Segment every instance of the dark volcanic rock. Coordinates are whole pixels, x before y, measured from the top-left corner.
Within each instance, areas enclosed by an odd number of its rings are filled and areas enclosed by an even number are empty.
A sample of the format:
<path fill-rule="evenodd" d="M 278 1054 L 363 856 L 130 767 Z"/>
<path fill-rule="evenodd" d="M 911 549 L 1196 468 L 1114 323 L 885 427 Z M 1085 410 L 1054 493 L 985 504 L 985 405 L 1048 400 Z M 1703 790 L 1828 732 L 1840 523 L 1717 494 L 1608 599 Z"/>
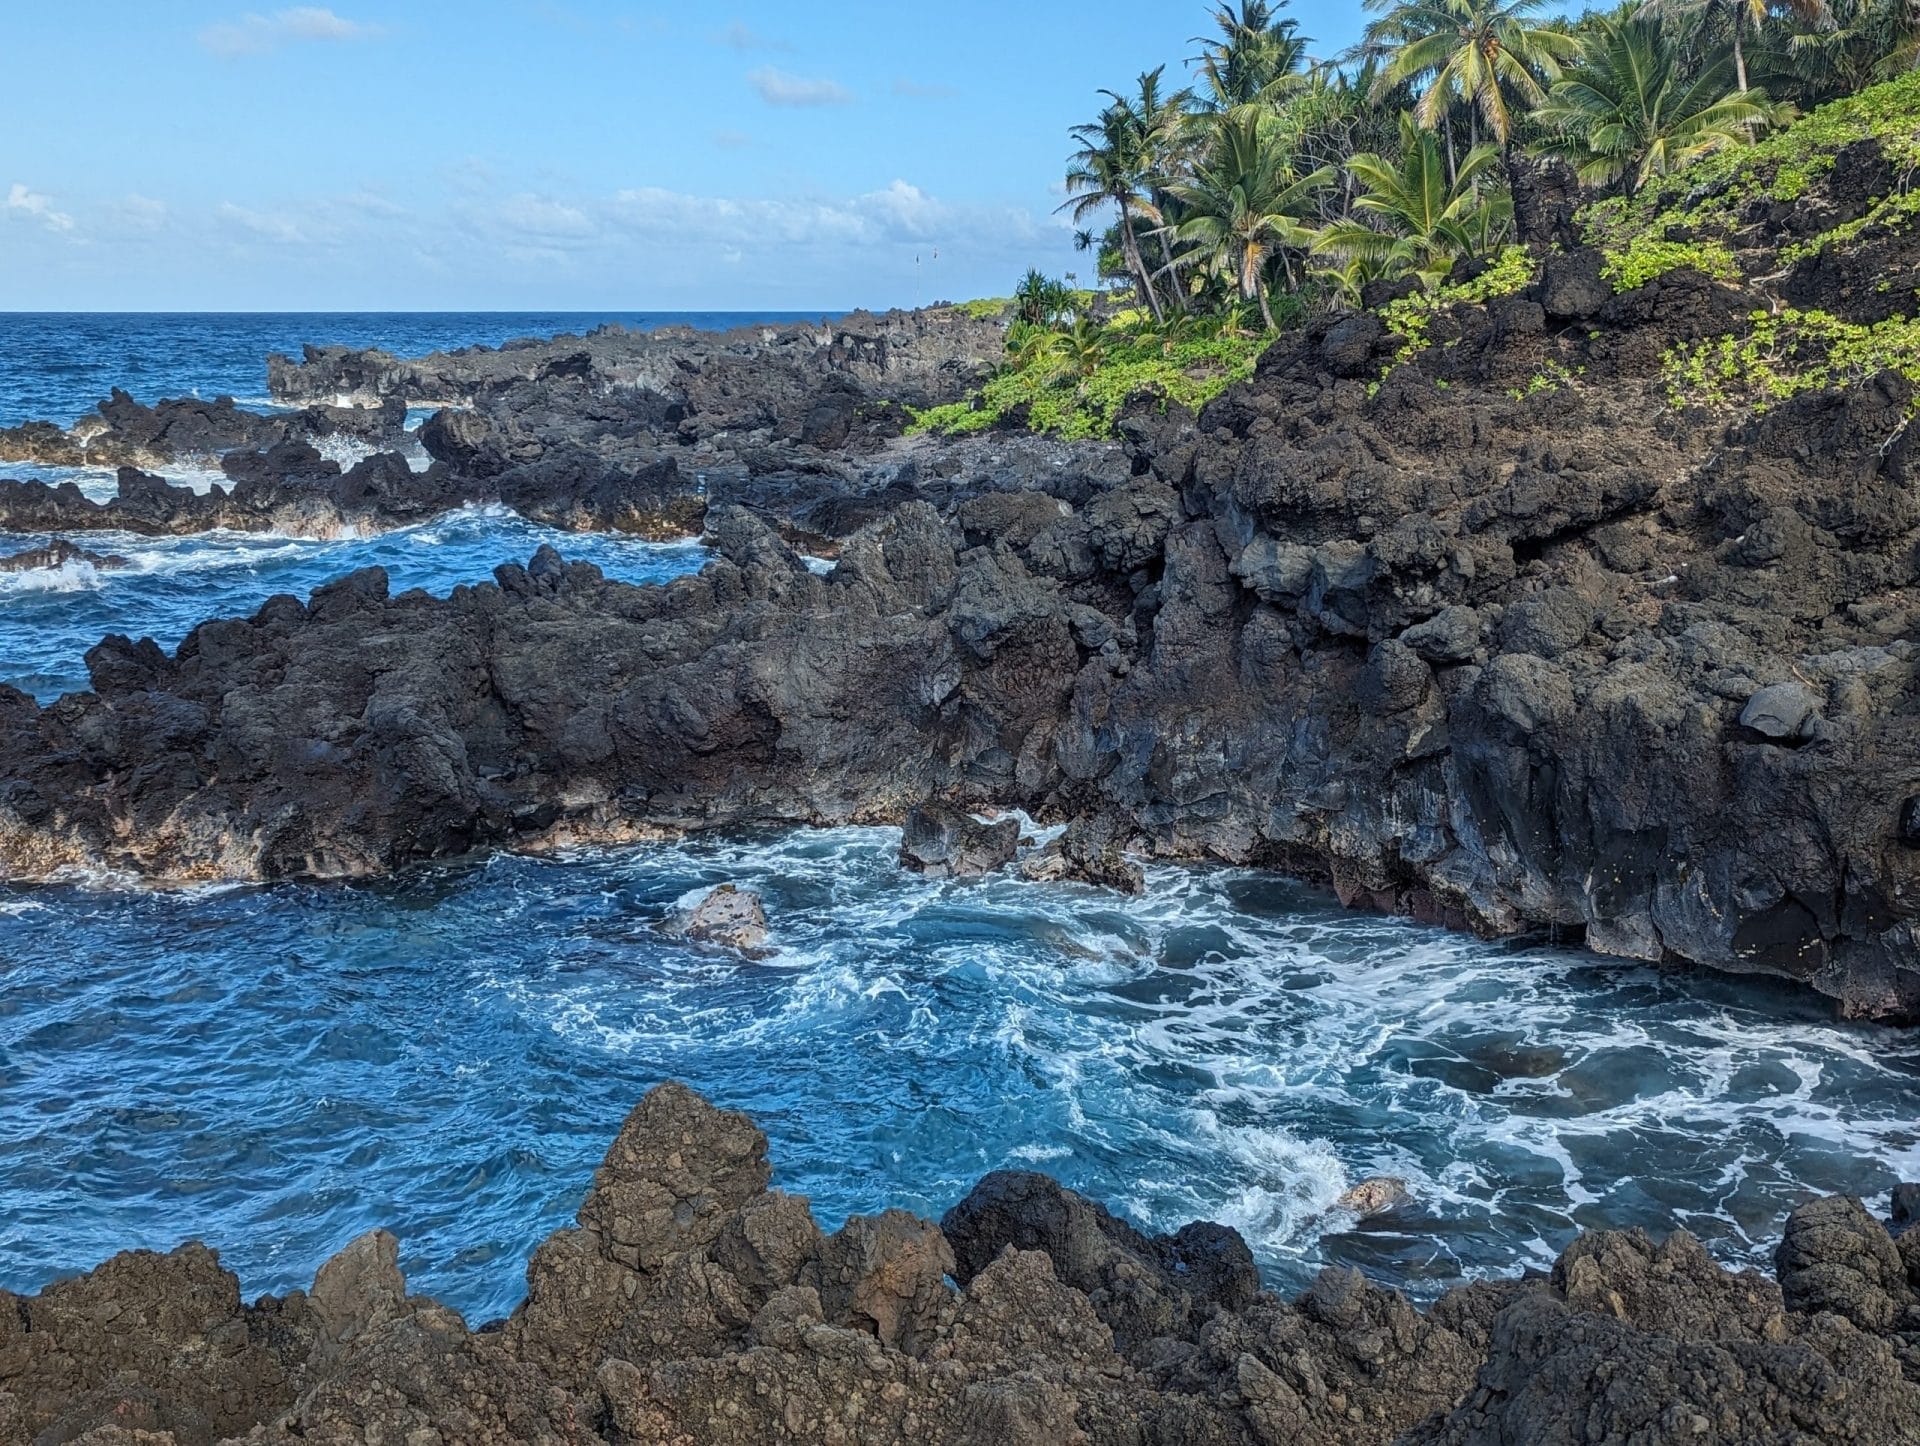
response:
<path fill-rule="evenodd" d="M 711 338 L 606 334 L 407 363 L 329 353 L 282 375 L 288 390 L 418 397 L 429 382 L 466 406 L 427 429 L 438 464 L 417 477 L 377 457 L 335 478 L 287 441 L 227 468 L 235 489 L 200 499 L 133 472 L 107 509 L 32 483 L 0 487 L 0 525 L 66 529 L 77 506 L 113 526 L 325 526 L 489 498 L 555 524 L 681 536 L 703 525 L 721 560 L 666 589 L 622 588 L 550 554 L 440 601 L 359 586 L 202 627 L 173 658 L 111 638 L 90 659 L 99 696 L 0 707 L 0 867 L 17 876 L 99 862 L 170 877 L 355 874 L 482 845 L 651 837 L 672 828 L 900 821 L 919 800 L 1074 824 L 1023 872 L 1139 887 L 1141 857 L 1205 858 L 1288 870 L 1325 884 L 1346 903 L 1500 935 L 1548 927 L 1612 955 L 1796 979 L 1858 1016 L 1920 1019 L 1920 652 L 1920 539 L 1909 382 L 1891 372 L 1745 414 L 1671 407 L 1662 363 L 1677 343 L 1742 331 L 1762 296 L 1683 269 L 1617 296 L 1596 255 L 1543 253 L 1539 278 L 1518 294 L 1444 310 L 1403 361 L 1366 319 L 1320 317 L 1281 337 L 1201 418 L 1145 406 L 1126 414 L 1119 445 L 1071 447 L 1042 438 L 902 439 L 864 409 L 954 381 L 979 338 L 953 313 Z M 1868 186 L 1865 159 L 1831 185 Z M 815 576 L 795 549 L 838 564 Z"/>
<path fill-rule="evenodd" d="M 954 1249 L 956 1279 L 965 1284 L 1008 1249 L 1041 1251 L 1049 1258 L 1059 1279 L 1089 1296 L 1123 1350 L 1166 1336 L 1189 1334 L 1218 1311 L 1245 1309 L 1259 1290 L 1259 1276 L 1250 1253 L 1238 1234 L 1219 1226 L 1195 1224 L 1172 1236 L 1148 1238 L 1101 1206 L 1063 1188 L 1045 1175 L 1005 1170 L 988 1176 L 942 1218 L 941 1227 Z"/>
<path fill-rule="evenodd" d="M 926 803 L 910 809 L 903 826 L 900 856 L 903 867 L 936 877 L 974 878 L 1000 869 L 1015 859 L 1021 827 L 1015 818 L 984 824 L 962 810 L 938 803 Z"/>
<path fill-rule="evenodd" d="M 407 1291 L 394 1236 L 375 1230 L 321 1266 L 311 1290 L 242 1305 L 236 1279 L 197 1243 L 164 1256 L 134 1251 L 28 1298 L 0 1292 L 0 1426 L 6 1441 L 171 1446 L 530 1441 L 583 1446 L 730 1446 L 745 1441 L 935 1446 L 1160 1446 L 1197 1442 L 1265 1446 L 1371 1446 L 1627 1440 L 1661 1443 L 1843 1440 L 1873 1446 L 1911 1441 L 1920 1392 L 1900 1368 L 1907 1338 L 1833 1314 L 1805 1314 L 1761 1276 L 1720 1271 L 1684 1233 L 1656 1246 L 1641 1233 L 1583 1235 L 1559 1259 L 1550 1280 L 1481 1282 L 1450 1291 L 1423 1314 L 1397 1293 L 1350 1270 L 1328 1269 L 1291 1305 L 1260 1289 L 1245 1243 L 1228 1228 L 1203 1224 L 1151 1238 L 1040 1175 L 990 1175 L 939 1225 L 894 1209 L 821 1233 L 805 1201 L 770 1189 L 766 1141 L 750 1121 L 670 1083 L 651 1091 L 622 1126 L 576 1218 L 534 1252 L 525 1301 L 509 1320 L 473 1332 L 457 1314 Z M 1857 1236 L 1850 1202 L 1824 1202 L 1805 1213 L 1815 1219 Z"/>
<path fill-rule="evenodd" d="M 488 390 L 523 382 L 584 383 L 601 393 L 626 392 L 642 399 L 655 431 L 690 421 L 698 433 L 780 426 L 795 440 L 826 447 L 846 446 L 868 400 L 908 401 L 916 405 L 955 399 L 1001 355 L 1005 328 L 1000 319 L 978 320 L 956 307 L 873 315 L 859 311 L 832 323 L 752 327 L 721 334 L 672 327 L 645 333 L 607 325 L 586 336 L 470 348 L 406 361 L 383 352 L 309 345 L 298 362 L 277 355 L 268 361 L 270 391 L 277 400 L 297 404 L 346 401 L 443 407 L 474 402 Z"/>
<path fill-rule="evenodd" d="M 400 402 L 366 408 L 313 405 L 292 413 L 266 415 L 241 408 L 228 396 L 208 403 L 197 398 L 164 400 L 149 407 L 116 388 L 110 397 L 68 430 L 40 421 L 0 431 L 0 462 L 20 461 L 65 466 L 154 468 L 189 459 L 213 459 L 235 450 L 268 448 L 286 442 L 310 442 L 339 437 L 372 449 L 397 446 L 404 440 L 406 409 Z"/>
<path fill-rule="evenodd" d="M 116 554 L 101 554 L 83 549 L 63 539 L 56 538 L 45 546 L 29 549 L 0 558 L 0 573 L 13 573 L 57 568 L 76 563 L 104 570 L 123 568 L 128 565 L 127 559 Z"/>

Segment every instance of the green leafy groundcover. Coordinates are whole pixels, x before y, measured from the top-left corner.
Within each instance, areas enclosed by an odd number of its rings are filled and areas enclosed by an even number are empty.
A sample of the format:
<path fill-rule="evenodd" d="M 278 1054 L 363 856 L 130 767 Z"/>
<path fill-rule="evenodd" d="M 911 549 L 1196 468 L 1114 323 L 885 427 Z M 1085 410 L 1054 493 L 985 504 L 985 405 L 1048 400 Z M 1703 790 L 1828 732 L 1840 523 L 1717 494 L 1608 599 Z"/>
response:
<path fill-rule="evenodd" d="M 1913 73 L 1833 102 L 1753 144 L 1721 152 L 1650 183 L 1632 198 L 1614 198 L 1586 207 L 1581 214 L 1587 240 L 1607 253 L 1607 273 L 1617 289 L 1625 291 L 1686 265 L 1725 280 L 1738 280 L 1740 266 L 1725 240 L 1741 229 L 1743 209 L 1755 199 L 1786 203 L 1797 201 L 1819 177 L 1832 169 L 1839 151 L 1866 138 L 1879 142 L 1897 176 L 1893 195 L 1877 198 L 1864 216 L 1794 244 L 1779 257 L 1789 263 L 1874 227 L 1908 225 L 1920 206 L 1909 189 L 1910 175 L 1920 164 L 1920 72 Z"/>
<path fill-rule="evenodd" d="M 1853 324 L 1823 311 L 1784 309 L 1778 313 L 1756 312 L 1748 334 L 1725 336 L 1671 349 L 1664 360 L 1664 377 L 1674 406 L 1746 404 L 1757 412 L 1804 391 L 1863 381 L 1884 371 L 1895 371 L 1920 386 L 1920 319 L 1898 317 L 1873 325 Z"/>
<path fill-rule="evenodd" d="M 1235 382 L 1247 379 L 1272 338 L 1268 336 L 1219 336 L 1169 340 L 1149 332 L 1114 326 L 1101 332 L 1098 358 L 1046 350 L 1020 364 L 1011 365 L 965 401 L 915 412 L 911 431 L 959 435 L 995 429 L 1024 407 L 1028 428 L 1072 440 L 1111 436 L 1117 419 L 1127 404 L 1143 397 L 1198 410 Z"/>

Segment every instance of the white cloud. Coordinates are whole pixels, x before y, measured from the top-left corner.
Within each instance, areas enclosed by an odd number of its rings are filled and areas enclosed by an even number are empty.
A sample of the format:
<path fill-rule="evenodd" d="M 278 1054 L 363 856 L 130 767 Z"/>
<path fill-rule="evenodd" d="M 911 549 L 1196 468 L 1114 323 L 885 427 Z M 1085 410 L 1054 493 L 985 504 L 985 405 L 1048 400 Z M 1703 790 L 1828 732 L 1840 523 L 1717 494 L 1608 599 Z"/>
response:
<path fill-rule="evenodd" d="M 813 107 L 845 104 L 854 99 L 848 90 L 833 80 L 799 77 L 770 66 L 753 71 L 748 77 L 749 82 L 765 102 L 771 105 L 793 107 Z"/>
<path fill-rule="evenodd" d="M 251 210 L 228 202 L 217 207 L 217 215 L 230 225 L 259 238 L 281 244 L 300 244 L 309 239 L 297 221 L 288 216 Z"/>
<path fill-rule="evenodd" d="M 497 240 L 552 249 L 563 249 L 589 242 L 599 233 L 599 225 L 585 209 L 530 192 L 521 192 L 484 206 L 470 207 L 464 214 L 471 231 Z"/>
<path fill-rule="evenodd" d="M 76 224 L 73 217 L 56 209 L 51 197 L 31 190 L 22 183 L 12 183 L 7 199 L 7 210 L 21 213 L 38 221 L 52 231 L 65 233 L 73 231 Z"/>
<path fill-rule="evenodd" d="M 741 21 L 735 20 L 717 38 L 718 43 L 738 51 L 771 51 L 788 52 L 794 48 L 790 41 L 763 35 L 753 30 Z"/>
<path fill-rule="evenodd" d="M 739 149 L 749 146 L 752 142 L 752 137 L 746 132 L 728 129 L 714 131 L 711 138 L 714 145 L 726 149 Z"/>
<path fill-rule="evenodd" d="M 277 11 L 269 16 L 250 13 L 233 22 L 217 23 L 200 32 L 200 43 L 214 54 L 227 58 L 266 53 L 287 44 L 306 42 L 348 42 L 373 38 L 382 32 L 380 26 L 349 20 L 323 7 L 303 6 Z"/>
<path fill-rule="evenodd" d="M 683 244 L 736 246 L 754 250 L 786 246 L 945 242 L 949 237 L 1020 241 L 1038 234 L 1032 215 L 1014 208 L 960 207 L 941 201 L 902 179 L 883 189 L 853 197 L 828 199 L 703 197 L 659 188 L 629 189 L 615 195 L 609 220 L 620 232 L 645 234 Z"/>
<path fill-rule="evenodd" d="M 131 193 L 110 208 L 112 218 L 124 231 L 132 233 L 153 233 L 165 229 L 171 212 L 165 202 L 136 193 Z"/>

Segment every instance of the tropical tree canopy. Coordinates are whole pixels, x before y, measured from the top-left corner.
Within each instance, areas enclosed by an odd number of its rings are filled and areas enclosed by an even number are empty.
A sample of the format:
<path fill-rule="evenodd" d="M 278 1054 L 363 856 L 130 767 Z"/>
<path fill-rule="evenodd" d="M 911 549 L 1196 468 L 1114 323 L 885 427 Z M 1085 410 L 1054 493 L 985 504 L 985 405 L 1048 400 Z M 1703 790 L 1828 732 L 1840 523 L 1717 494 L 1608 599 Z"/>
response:
<path fill-rule="evenodd" d="M 1762 93 L 1731 90 L 1732 55 L 1718 58 L 1687 79 L 1672 47 L 1663 42 L 1663 21 L 1637 13 L 1604 16 L 1585 39 L 1579 58 L 1535 113 L 1535 119 L 1554 133 L 1537 148 L 1570 163 L 1583 183 L 1598 185 L 1622 182 L 1629 191 L 1717 149 L 1744 144 L 1776 114 Z"/>
<path fill-rule="evenodd" d="M 1191 180 L 1173 188 L 1186 213 L 1177 230 L 1181 240 L 1196 245 L 1216 268 L 1234 275 L 1242 299 L 1259 299 L 1270 329 L 1275 327 L 1262 278 L 1268 258 L 1286 251 L 1306 251 L 1315 235 L 1304 219 L 1315 192 L 1334 183 L 1334 168 L 1324 166 L 1302 175 L 1295 171 L 1289 154 L 1263 137 L 1259 117 L 1245 114 L 1223 118 Z"/>
<path fill-rule="evenodd" d="M 1222 4 L 1212 13 L 1219 35 L 1194 37 L 1194 43 L 1204 47 L 1195 61 L 1205 83 L 1205 107 L 1212 112 L 1224 112 L 1247 106 L 1276 103 L 1299 84 L 1309 41 L 1298 33 L 1297 21 L 1278 15 L 1288 0 L 1273 4 L 1265 0 L 1244 0 L 1240 5 Z"/>
<path fill-rule="evenodd" d="M 1367 152 L 1350 157 L 1346 166 L 1364 190 L 1352 204 L 1357 217 L 1323 226 L 1315 240 L 1314 251 L 1346 260 L 1361 260 L 1375 274 L 1414 274 L 1429 288 L 1440 284 L 1460 255 L 1488 253 L 1499 243 L 1511 218 L 1511 201 L 1503 185 L 1489 184 L 1499 175 L 1500 153 L 1490 142 L 1473 149 L 1451 177 L 1433 133 L 1420 130 L 1411 116 L 1402 115 L 1399 160 Z"/>
<path fill-rule="evenodd" d="M 1365 0 L 1369 8 L 1385 11 L 1368 29 L 1364 46 L 1387 57 L 1376 87 L 1382 93 L 1404 83 L 1415 87 L 1418 99 L 1413 115 L 1423 128 L 1437 128 L 1456 102 L 1468 107 L 1474 124 L 1504 146 L 1513 128 L 1513 102 L 1535 107 L 1545 99 L 1545 83 L 1557 77 L 1561 60 L 1577 51 L 1579 39 L 1563 30 L 1535 22 L 1545 0 Z"/>

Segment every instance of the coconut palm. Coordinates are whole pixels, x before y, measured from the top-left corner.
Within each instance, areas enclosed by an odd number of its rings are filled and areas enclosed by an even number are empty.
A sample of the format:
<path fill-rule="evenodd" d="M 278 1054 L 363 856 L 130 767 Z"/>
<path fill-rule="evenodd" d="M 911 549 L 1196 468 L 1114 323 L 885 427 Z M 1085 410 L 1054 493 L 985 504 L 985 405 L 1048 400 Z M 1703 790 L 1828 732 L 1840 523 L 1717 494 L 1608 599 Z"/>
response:
<path fill-rule="evenodd" d="M 1673 49 L 1663 42 L 1661 21 L 1639 14 L 1624 12 L 1600 18 L 1584 40 L 1582 53 L 1534 117 L 1557 134 L 1535 149 L 1569 162 L 1583 183 L 1595 185 L 1622 181 L 1629 192 L 1712 151 L 1745 143 L 1776 113 L 1762 92 L 1734 89 L 1731 56 L 1715 59 L 1690 78 L 1683 74 Z"/>
<path fill-rule="evenodd" d="M 1744 92 L 1750 88 L 1744 38 L 1748 30 L 1760 32 L 1775 9 L 1783 11 L 1797 22 L 1817 30 L 1832 30 L 1834 19 L 1828 0 L 1649 0 L 1644 7 L 1646 15 L 1663 19 L 1685 14 L 1707 19 L 1725 17 L 1730 30 L 1734 89 Z"/>
<path fill-rule="evenodd" d="M 1288 0 L 1243 0 L 1239 5 L 1221 4 L 1211 13 L 1220 35 L 1193 37 L 1203 51 L 1191 62 L 1199 67 L 1206 84 L 1205 109 L 1217 113 L 1262 103 L 1272 103 L 1299 84 L 1309 39 L 1299 34 L 1296 21 L 1278 16 Z"/>
<path fill-rule="evenodd" d="M 1111 204 L 1118 210 L 1120 241 L 1130 274 L 1156 321 L 1164 318 L 1160 302 L 1140 252 L 1133 225 L 1136 215 L 1158 226 L 1162 217 L 1148 195 L 1155 183 L 1163 180 L 1162 167 L 1173 141 L 1173 117 L 1185 108 L 1183 98 L 1162 98 L 1158 90 L 1163 66 L 1140 77 L 1138 102 L 1125 99 L 1110 90 L 1101 92 L 1110 102 L 1096 122 L 1075 127 L 1072 133 L 1081 146 L 1071 159 L 1066 179 L 1068 199 L 1059 209 L 1069 211 L 1077 224 Z"/>
<path fill-rule="evenodd" d="M 1315 193 L 1335 181 L 1333 168 L 1324 166 L 1304 175 L 1298 174 L 1287 151 L 1263 134 L 1258 116 L 1241 112 L 1220 118 L 1210 145 L 1190 180 L 1175 186 L 1174 193 L 1186 212 L 1176 231 L 1180 240 L 1194 245 L 1213 265 L 1234 276 L 1242 300 L 1258 300 L 1269 330 L 1277 330 L 1265 285 L 1265 272 L 1270 259 L 1279 255 L 1290 285 L 1293 275 L 1287 251 L 1305 251 L 1315 233 L 1303 220 Z"/>
<path fill-rule="evenodd" d="M 1535 22 L 1545 0 L 1365 0 L 1368 8 L 1385 12 L 1369 26 L 1361 49 L 1386 59 L 1375 86 L 1378 97 L 1403 84 L 1413 84 L 1419 96 L 1413 115 L 1423 128 L 1434 129 L 1447 120 L 1451 106 L 1458 101 L 1469 109 L 1472 144 L 1478 144 L 1482 123 L 1493 140 L 1504 148 L 1513 127 L 1512 97 L 1532 107 L 1545 100 L 1545 83 L 1558 77 L 1561 60 L 1577 52 L 1580 41 L 1566 31 Z"/>
<path fill-rule="evenodd" d="M 1809 19 L 1789 10 L 1785 34 L 1777 26 L 1766 51 L 1755 58 L 1755 68 L 1769 93 L 1791 95 L 1808 107 L 1896 77 L 1920 65 L 1920 7 L 1911 0 L 1830 0 L 1821 16 Z"/>
<path fill-rule="evenodd" d="M 1352 206 L 1376 224 L 1356 219 L 1333 223 L 1321 229 L 1314 246 L 1316 253 L 1370 263 L 1358 269 L 1341 268 L 1348 279 L 1414 274 L 1429 288 L 1441 283 L 1459 256 L 1485 254 L 1497 244 L 1511 217 L 1511 197 L 1503 188 L 1489 187 L 1486 181 L 1499 175 L 1500 149 L 1489 143 L 1474 147 L 1451 178 L 1433 133 L 1421 130 L 1411 116 L 1402 113 L 1400 129 L 1400 154 L 1397 162 L 1369 152 L 1349 157 L 1347 167 L 1363 190 Z"/>
<path fill-rule="evenodd" d="M 1146 197 L 1134 207 L 1159 243 L 1163 273 L 1169 277 L 1173 296 L 1183 313 L 1186 309 L 1185 289 L 1180 281 L 1177 261 L 1170 248 L 1163 210 L 1171 182 L 1184 166 L 1191 148 L 1193 92 L 1185 88 L 1169 93 L 1161 88 L 1165 65 L 1139 75 L 1134 92 L 1124 96 L 1112 91 L 1103 91 L 1132 133 L 1141 158 Z M 1133 237 L 1137 255 L 1139 237 Z"/>

